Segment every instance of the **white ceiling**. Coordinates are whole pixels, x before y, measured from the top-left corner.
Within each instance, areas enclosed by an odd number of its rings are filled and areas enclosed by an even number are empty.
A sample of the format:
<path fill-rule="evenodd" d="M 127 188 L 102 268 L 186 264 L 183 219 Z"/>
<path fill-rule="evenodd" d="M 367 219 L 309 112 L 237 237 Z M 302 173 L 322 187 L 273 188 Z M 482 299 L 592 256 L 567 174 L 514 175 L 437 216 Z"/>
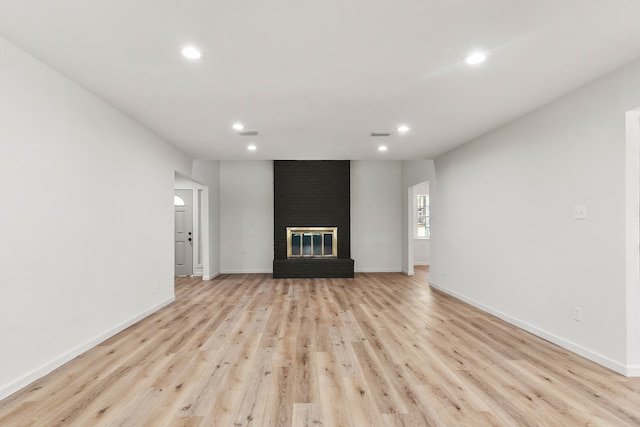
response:
<path fill-rule="evenodd" d="M 640 1 L 634 0 L 255 0 L 0 0 L 0 35 L 72 79 L 197 159 L 398 159 L 431 158 L 507 122 L 575 88 L 640 57 Z M 490 52 L 488 62 L 472 68 L 462 63 L 464 56 L 478 48 Z M 392 131 L 402 122 L 412 126 L 409 134 L 378 138 L 369 137 L 371 131 Z M 197 62 L 184 59 L 179 50 L 188 43 L 202 48 L 203 58 Z M 230 128 L 236 120 L 260 131 L 257 137 L 240 137 Z M 390 147 L 386 154 L 376 151 L 381 142 Z M 250 141 L 259 147 L 254 153 L 245 150 Z"/>

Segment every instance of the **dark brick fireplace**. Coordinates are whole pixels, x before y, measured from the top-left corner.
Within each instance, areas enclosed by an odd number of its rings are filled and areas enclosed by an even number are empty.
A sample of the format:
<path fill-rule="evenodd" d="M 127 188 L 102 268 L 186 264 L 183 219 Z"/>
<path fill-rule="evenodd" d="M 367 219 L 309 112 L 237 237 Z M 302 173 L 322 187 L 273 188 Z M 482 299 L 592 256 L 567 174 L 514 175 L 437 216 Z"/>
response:
<path fill-rule="evenodd" d="M 350 257 L 350 161 L 274 161 L 274 249 L 273 278 L 347 278 L 354 277 L 354 262 Z M 337 257 L 309 257 L 287 258 L 287 227 L 337 227 Z"/>

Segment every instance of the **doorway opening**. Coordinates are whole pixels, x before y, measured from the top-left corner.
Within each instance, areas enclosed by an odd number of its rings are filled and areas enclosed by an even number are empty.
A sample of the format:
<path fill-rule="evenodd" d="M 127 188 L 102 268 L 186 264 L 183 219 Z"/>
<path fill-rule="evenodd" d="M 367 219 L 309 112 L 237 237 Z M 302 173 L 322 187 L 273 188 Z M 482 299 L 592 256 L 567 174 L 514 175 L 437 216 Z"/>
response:
<path fill-rule="evenodd" d="M 208 211 L 207 206 L 208 190 L 206 186 L 192 180 L 176 172 L 174 186 L 174 276 L 205 276 L 204 272 L 208 270 L 208 250 L 209 246 L 208 235 Z"/>
<path fill-rule="evenodd" d="M 178 277 L 193 276 L 193 253 L 194 237 L 193 198 L 193 194 L 192 190 L 186 189 L 174 189 L 174 196 L 174 276 Z"/>
<path fill-rule="evenodd" d="M 408 236 L 408 274 L 411 275 L 415 274 L 415 267 L 422 267 L 427 270 L 430 263 L 430 236 L 431 232 L 430 223 L 430 200 L 429 181 L 425 181 L 409 187 L 408 192 L 408 228 L 407 232 Z"/>

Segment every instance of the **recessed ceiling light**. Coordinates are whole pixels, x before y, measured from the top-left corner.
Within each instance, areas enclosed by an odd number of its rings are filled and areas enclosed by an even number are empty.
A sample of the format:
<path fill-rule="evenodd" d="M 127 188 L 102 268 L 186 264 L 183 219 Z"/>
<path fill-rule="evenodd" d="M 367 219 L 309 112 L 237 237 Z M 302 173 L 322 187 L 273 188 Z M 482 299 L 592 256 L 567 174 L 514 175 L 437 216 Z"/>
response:
<path fill-rule="evenodd" d="M 397 129 L 397 131 L 401 133 L 405 133 L 409 131 L 410 129 L 410 127 L 406 125 L 400 125 Z"/>
<path fill-rule="evenodd" d="M 485 61 L 487 57 L 487 55 L 483 52 L 478 51 L 473 53 L 465 58 L 465 63 L 469 65 L 476 65 L 481 63 Z"/>
<path fill-rule="evenodd" d="M 200 59 L 202 56 L 201 51 L 196 48 L 192 46 L 188 46 L 184 48 L 181 50 L 183 56 L 189 59 Z"/>
<path fill-rule="evenodd" d="M 234 123 L 232 127 L 233 127 L 234 130 L 239 131 L 243 130 L 244 129 L 244 125 L 241 123 Z"/>
<path fill-rule="evenodd" d="M 255 151 L 257 149 L 256 145 L 252 144 L 250 145 L 246 148 L 250 151 Z"/>
<path fill-rule="evenodd" d="M 382 145 L 378 147 L 378 151 L 385 152 L 383 151 L 387 151 L 387 146 Z"/>

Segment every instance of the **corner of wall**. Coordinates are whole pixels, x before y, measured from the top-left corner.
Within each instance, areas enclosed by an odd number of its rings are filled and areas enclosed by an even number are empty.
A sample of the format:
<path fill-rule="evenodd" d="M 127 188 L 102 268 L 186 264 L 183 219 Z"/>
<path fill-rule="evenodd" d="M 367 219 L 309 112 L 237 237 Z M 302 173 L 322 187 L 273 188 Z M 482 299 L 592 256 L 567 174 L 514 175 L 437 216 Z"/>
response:
<path fill-rule="evenodd" d="M 203 281 L 209 281 L 214 279 L 220 275 L 221 274 L 220 271 L 217 271 L 213 273 L 212 274 L 203 276 Z"/>

